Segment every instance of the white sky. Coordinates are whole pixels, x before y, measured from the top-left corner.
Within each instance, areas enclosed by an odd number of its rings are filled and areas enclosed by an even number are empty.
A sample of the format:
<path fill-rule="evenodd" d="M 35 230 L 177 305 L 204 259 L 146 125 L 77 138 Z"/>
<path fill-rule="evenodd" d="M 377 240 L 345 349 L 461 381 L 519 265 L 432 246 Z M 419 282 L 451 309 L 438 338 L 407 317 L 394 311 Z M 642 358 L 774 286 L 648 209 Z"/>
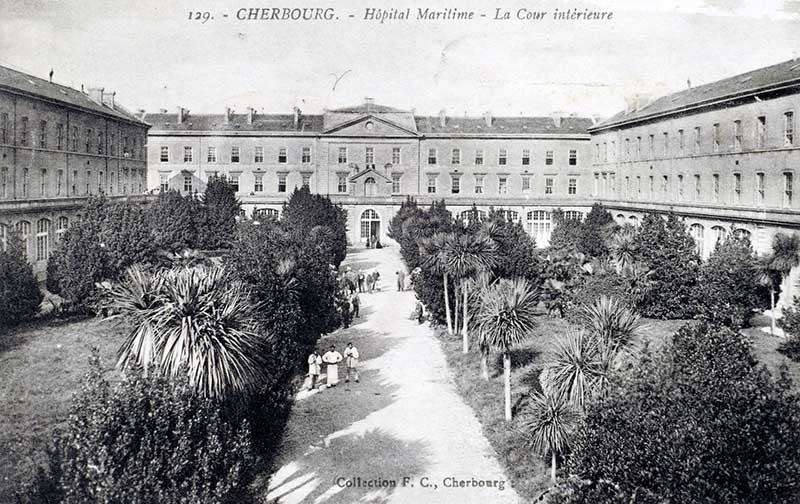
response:
<path fill-rule="evenodd" d="M 639 92 L 660 95 L 685 88 L 688 77 L 696 85 L 800 56 L 800 0 L 613 0 L 539 1 L 535 0 L 461 1 L 355 0 L 334 2 L 327 0 L 285 0 L 266 2 L 191 0 L 0 0 L 0 63 L 46 78 L 52 67 L 55 81 L 75 87 L 98 85 L 118 92 L 117 99 L 130 109 L 171 109 L 181 105 L 195 112 L 221 112 L 227 105 L 242 113 L 248 105 L 267 112 L 289 112 L 295 103 L 308 113 L 362 102 L 369 95 L 378 103 L 433 114 L 444 108 L 448 113 L 478 115 L 489 109 L 496 115 L 547 115 L 554 111 L 609 116 L 624 107 L 624 96 Z M 388 21 L 384 24 L 362 20 L 365 7 L 406 8 L 428 7 L 435 10 L 451 6 L 488 15 L 473 21 Z M 340 20 L 328 22 L 270 21 L 236 21 L 236 9 L 248 7 L 335 7 Z M 492 21 L 496 7 L 515 12 L 521 8 L 550 11 L 573 8 L 614 11 L 613 21 Z M 205 24 L 187 21 L 190 10 L 210 10 L 217 18 Z M 333 91 L 334 76 L 350 69 Z"/>

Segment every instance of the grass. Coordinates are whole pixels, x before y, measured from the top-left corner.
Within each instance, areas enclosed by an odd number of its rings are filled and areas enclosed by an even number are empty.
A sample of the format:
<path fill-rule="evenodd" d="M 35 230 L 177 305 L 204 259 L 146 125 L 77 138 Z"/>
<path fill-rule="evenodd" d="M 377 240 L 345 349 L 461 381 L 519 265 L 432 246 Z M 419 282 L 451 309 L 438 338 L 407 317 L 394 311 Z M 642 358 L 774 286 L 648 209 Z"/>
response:
<path fill-rule="evenodd" d="M 0 336 L 0 434 L 0 502 L 12 502 L 15 488 L 34 474 L 36 467 L 44 461 L 44 452 L 54 428 L 65 421 L 68 415 L 73 393 L 79 389 L 83 375 L 87 369 L 92 346 L 98 348 L 103 365 L 111 372 L 116 360 L 116 352 L 123 338 L 123 331 L 113 323 L 96 319 L 44 321 L 16 328 Z"/>
<path fill-rule="evenodd" d="M 505 422 L 503 411 L 503 386 L 502 363 L 499 355 L 493 354 L 490 360 L 490 381 L 484 381 L 480 375 L 480 356 L 474 347 L 466 356 L 461 351 L 461 336 L 449 336 L 443 328 L 438 334 L 458 390 L 464 399 L 474 410 L 482 425 L 483 431 L 489 440 L 514 487 L 526 502 L 535 502 L 550 485 L 549 467 L 542 457 L 533 452 L 527 447 L 525 434 L 518 430 L 516 421 L 524 409 L 526 394 L 533 389 L 539 389 L 539 372 L 546 362 L 551 343 L 566 332 L 570 326 L 566 320 L 551 318 L 542 314 L 534 336 L 527 343 L 516 348 L 512 354 L 512 399 L 514 418 L 510 424 Z M 786 365 L 796 387 L 800 384 L 800 363 L 794 363 L 776 350 L 784 338 L 771 336 L 754 327 L 743 331 L 753 342 L 753 350 L 757 358 L 775 374 L 781 365 Z M 635 342 L 639 347 L 646 343 L 653 352 L 661 347 L 687 320 L 645 320 L 647 328 Z"/>

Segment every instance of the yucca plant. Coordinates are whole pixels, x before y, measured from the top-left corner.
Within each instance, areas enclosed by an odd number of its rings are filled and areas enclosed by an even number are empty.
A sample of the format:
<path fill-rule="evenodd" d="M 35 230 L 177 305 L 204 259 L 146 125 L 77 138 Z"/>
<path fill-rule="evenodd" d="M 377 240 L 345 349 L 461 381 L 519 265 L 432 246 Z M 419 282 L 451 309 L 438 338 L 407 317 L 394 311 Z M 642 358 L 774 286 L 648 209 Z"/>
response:
<path fill-rule="evenodd" d="M 609 242 L 609 250 L 617 272 L 618 274 L 622 274 L 628 271 L 634 264 L 638 248 L 635 234 L 635 230 L 628 227 L 623 227 L 613 235 Z"/>
<path fill-rule="evenodd" d="M 551 455 L 551 481 L 556 482 L 557 455 L 561 455 L 570 446 L 572 437 L 580 421 L 580 416 L 573 406 L 561 395 L 537 391 L 530 394 L 527 413 L 521 421 L 520 428 L 528 439 L 532 449 L 544 456 Z"/>
<path fill-rule="evenodd" d="M 539 298 L 538 291 L 524 279 L 509 280 L 503 279 L 493 284 L 485 290 L 481 302 L 481 307 L 475 322 L 480 332 L 481 340 L 480 345 L 503 352 L 504 376 L 505 420 L 511 421 L 511 391 L 510 387 L 511 359 L 510 352 L 512 348 L 530 337 L 536 325 L 536 309 Z"/>
<path fill-rule="evenodd" d="M 589 333 L 583 330 L 571 330 L 567 335 L 556 340 L 551 357 L 540 376 L 540 382 L 544 390 L 553 395 L 561 396 L 584 412 L 586 402 L 594 393 L 603 373 L 600 357 L 600 349 L 597 339 Z"/>
<path fill-rule="evenodd" d="M 218 267 L 199 267 L 163 271 L 150 275 L 134 268 L 120 284 L 111 288 L 109 305 L 130 322 L 132 328 L 119 351 L 118 366 L 139 365 L 146 369 L 151 367 L 168 376 L 174 376 L 182 372 L 187 373 L 190 385 L 200 394 L 218 398 L 247 389 L 257 384 L 263 377 L 263 337 L 257 333 L 248 291 L 240 282 L 233 280 L 225 269 Z"/>
<path fill-rule="evenodd" d="M 449 335 L 453 335 L 453 326 L 449 300 L 448 277 L 448 272 L 445 265 L 447 250 L 450 242 L 453 238 L 452 234 L 436 233 L 430 238 L 422 239 L 418 242 L 419 244 L 421 260 L 421 266 L 443 276 L 443 292 L 445 308 L 447 330 Z"/>

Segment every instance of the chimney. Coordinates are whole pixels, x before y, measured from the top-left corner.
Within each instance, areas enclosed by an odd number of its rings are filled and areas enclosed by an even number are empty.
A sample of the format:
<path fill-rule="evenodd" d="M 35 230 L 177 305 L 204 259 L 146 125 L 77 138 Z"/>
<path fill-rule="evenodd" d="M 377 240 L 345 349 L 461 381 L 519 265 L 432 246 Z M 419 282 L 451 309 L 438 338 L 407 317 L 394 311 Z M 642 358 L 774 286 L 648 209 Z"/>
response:
<path fill-rule="evenodd" d="M 488 111 L 484 112 L 483 117 L 487 127 L 491 127 L 492 125 L 492 115 L 491 111 Z"/>
<path fill-rule="evenodd" d="M 447 110 L 443 109 L 439 111 L 439 126 L 443 128 L 446 127 L 446 111 Z"/>
<path fill-rule="evenodd" d="M 103 94 L 104 88 L 89 88 L 88 91 L 89 97 L 94 101 L 99 104 L 103 104 Z"/>
<path fill-rule="evenodd" d="M 113 109 L 115 106 L 115 98 L 116 92 L 111 91 L 107 92 L 100 90 L 102 91 L 101 95 L 103 104 L 108 106 Z"/>
<path fill-rule="evenodd" d="M 247 124 L 253 124 L 254 117 L 255 113 L 255 109 L 252 107 L 248 107 L 247 122 Z"/>
<path fill-rule="evenodd" d="M 232 110 L 230 107 L 226 107 L 226 109 L 224 119 L 224 124 L 229 124 L 231 120 L 233 113 L 232 115 Z"/>
<path fill-rule="evenodd" d="M 562 117 L 562 112 L 560 111 L 556 111 L 551 114 L 551 117 L 556 128 L 560 128 L 561 127 Z"/>
<path fill-rule="evenodd" d="M 188 112 L 187 110 L 182 107 L 178 107 L 177 112 L 177 124 L 182 124 L 184 121 Z"/>
<path fill-rule="evenodd" d="M 374 104 L 374 99 L 371 97 L 365 97 L 364 99 L 364 103 L 369 106 L 375 105 Z"/>
<path fill-rule="evenodd" d="M 687 88 L 690 89 L 692 88 L 691 82 L 690 78 L 687 78 Z"/>
<path fill-rule="evenodd" d="M 299 126 L 300 121 L 301 111 L 296 105 L 293 109 L 293 126 L 295 130 L 297 130 Z"/>
<path fill-rule="evenodd" d="M 168 112 L 167 109 L 161 108 L 163 109 L 159 109 L 159 113 L 162 114 L 166 114 Z"/>

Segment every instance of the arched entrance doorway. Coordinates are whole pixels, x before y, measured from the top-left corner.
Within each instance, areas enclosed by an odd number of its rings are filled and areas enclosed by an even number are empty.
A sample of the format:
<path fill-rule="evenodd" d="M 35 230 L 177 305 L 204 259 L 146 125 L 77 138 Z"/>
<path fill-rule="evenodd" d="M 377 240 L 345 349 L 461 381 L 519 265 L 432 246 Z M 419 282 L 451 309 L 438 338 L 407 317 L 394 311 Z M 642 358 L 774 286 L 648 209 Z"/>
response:
<path fill-rule="evenodd" d="M 373 177 L 369 177 L 365 179 L 364 186 L 365 196 L 369 197 L 374 196 L 377 194 L 376 188 L 377 190 L 376 182 Z"/>
<path fill-rule="evenodd" d="M 362 212 L 360 219 L 360 238 L 362 243 L 367 243 L 371 238 L 378 239 L 380 238 L 380 216 L 372 209 L 367 209 Z"/>

